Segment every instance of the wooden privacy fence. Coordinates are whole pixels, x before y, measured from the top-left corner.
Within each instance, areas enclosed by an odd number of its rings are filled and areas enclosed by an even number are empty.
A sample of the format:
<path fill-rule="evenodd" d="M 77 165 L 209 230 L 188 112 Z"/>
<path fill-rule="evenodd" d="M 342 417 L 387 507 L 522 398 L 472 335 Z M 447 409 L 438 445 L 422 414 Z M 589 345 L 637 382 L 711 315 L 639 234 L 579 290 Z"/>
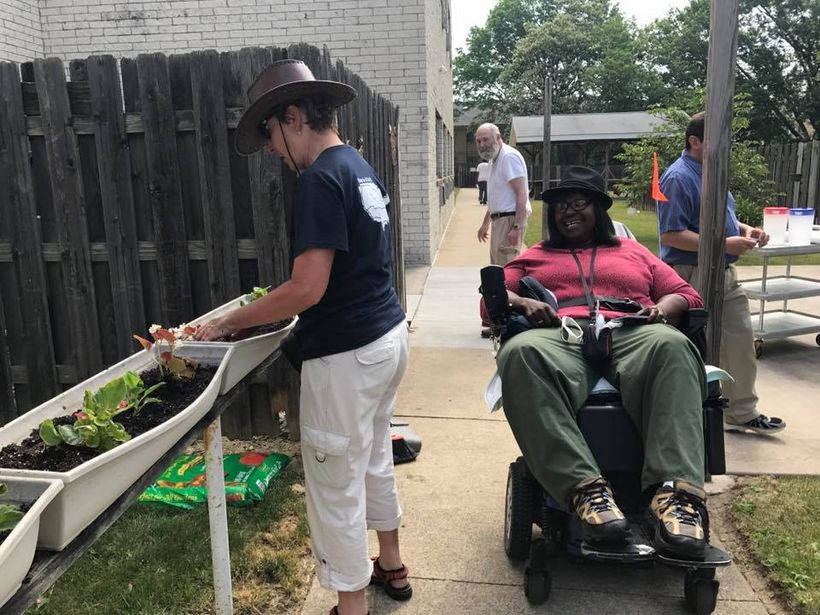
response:
<path fill-rule="evenodd" d="M 797 142 L 781 144 L 770 144 L 763 147 L 762 152 L 769 169 L 769 178 L 774 182 L 776 191 L 785 194 L 783 205 L 791 207 L 813 208 L 817 210 L 820 200 L 820 141 L 815 140 L 810 142 Z M 814 214 L 817 220 L 817 211 Z"/>
<path fill-rule="evenodd" d="M 323 50 L 302 44 L 287 48 L 250 48 L 235 52 L 204 51 L 181 55 L 148 54 L 119 61 L 108 55 L 69 62 L 69 82 L 62 61 L 52 58 L 25 64 L 0 63 L 0 425 L 137 350 L 132 333 L 145 334 L 151 322 L 173 327 L 260 285 L 279 285 L 290 274 L 289 227 L 295 179 L 278 158 L 263 151 L 245 159 L 234 152 L 233 133 L 247 100 L 245 92 L 257 74 L 272 61 L 286 57 L 305 60 L 318 78 L 336 79 L 352 85 L 360 96 L 338 112 L 341 138 L 357 146 L 385 183 L 391 198 L 390 214 L 394 245 L 394 284 L 404 302 L 403 255 L 397 161 L 398 110 Z M 260 384 L 225 417 L 225 431 L 236 436 L 278 432 L 278 411 L 288 409 L 291 420 L 298 410 L 298 376 L 280 360 L 267 381 Z M 298 424 L 289 425 L 292 436 L 298 435 Z"/>

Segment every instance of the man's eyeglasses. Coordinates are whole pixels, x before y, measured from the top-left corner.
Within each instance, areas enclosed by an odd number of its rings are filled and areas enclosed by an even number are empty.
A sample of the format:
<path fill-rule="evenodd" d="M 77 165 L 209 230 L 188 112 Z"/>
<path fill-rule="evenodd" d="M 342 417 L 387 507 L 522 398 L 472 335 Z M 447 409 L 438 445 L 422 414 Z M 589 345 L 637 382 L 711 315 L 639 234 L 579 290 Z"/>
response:
<path fill-rule="evenodd" d="M 570 209 L 577 212 L 585 209 L 593 203 L 587 199 L 573 199 L 575 200 L 567 201 L 557 202 L 555 207 L 557 212 L 562 214 L 567 212 Z"/>

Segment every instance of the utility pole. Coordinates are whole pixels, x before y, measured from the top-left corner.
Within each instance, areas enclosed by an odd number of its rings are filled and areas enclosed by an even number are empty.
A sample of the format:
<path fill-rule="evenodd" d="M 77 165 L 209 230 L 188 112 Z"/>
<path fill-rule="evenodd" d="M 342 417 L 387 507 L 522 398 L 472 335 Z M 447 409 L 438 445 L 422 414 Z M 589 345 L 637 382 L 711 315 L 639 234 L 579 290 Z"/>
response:
<path fill-rule="evenodd" d="M 545 79 L 544 96 L 543 148 L 542 151 L 542 191 L 548 189 L 550 185 L 551 153 L 551 126 L 552 104 L 552 77 L 548 74 Z M 542 209 L 542 238 L 548 237 L 547 212 L 547 208 L 545 203 Z"/>
<path fill-rule="evenodd" d="M 725 232 L 733 108 L 738 29 L 738 0 L 711 0 L 710 26 L 707 83 L 707 94 L 700 221 L 700 237 L 698 255 L 699 284 L 709 315 L 709 326 L 707 331 L 709 357 L 712 362 L 719 361 L 725 269 Z"/>

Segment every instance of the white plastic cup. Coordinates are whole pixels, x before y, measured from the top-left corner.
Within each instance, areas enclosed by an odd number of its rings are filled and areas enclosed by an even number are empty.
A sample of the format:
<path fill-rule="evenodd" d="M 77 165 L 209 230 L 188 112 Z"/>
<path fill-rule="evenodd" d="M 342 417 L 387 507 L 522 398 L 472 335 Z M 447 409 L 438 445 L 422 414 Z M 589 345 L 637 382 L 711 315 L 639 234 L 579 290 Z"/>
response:
<path fill-rule="evenodd" d="M 811 241 L 812 226 L 813 224 L 815 211 L 811 208 L 791 208 L 788 215 L 789 223 L 789 244 L 793 246 L 801 246 L 810 245 Z"/>
<path fill-rule="evenodd" d="M 785 243 L 787 226 L 789 219 L 789 208 L 783 207 L 766 207 L 763 211 L 764 218 L 763 225 L 764 232 L 770 236 L 769 242 L 773 244 L 781 243 Z"/>

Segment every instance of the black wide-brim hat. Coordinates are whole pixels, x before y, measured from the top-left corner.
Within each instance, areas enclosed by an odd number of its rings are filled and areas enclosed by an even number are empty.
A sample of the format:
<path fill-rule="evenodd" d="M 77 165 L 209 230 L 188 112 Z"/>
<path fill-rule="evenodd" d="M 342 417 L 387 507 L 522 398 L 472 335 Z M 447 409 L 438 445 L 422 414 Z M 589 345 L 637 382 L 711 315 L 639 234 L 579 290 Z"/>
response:
<path fill-rule="evenodd" d="M 249 155 L 263 147 L 268 143 L 262 124 L 275 110 L 285 105 L 308 99 L 320 97 L 336 108 L 353 100 L 357 95 L 356 90 L 347 84 L 328 80 L 317 80 L 309 68 L 302 61 L 291 59 L 276 61 L 266 68 L 256 79 L 247 91 L 249 104 L 239 121 L 235 135 L 235 147 L 240 154 Z"/>
<path fill-rule="evenodd" d="M 580 166 L 568 166 L 563 169 L 562 177 L 557 187 L 542 191 L 542 201 L 549 204 L 557 202 L 568 193 L 577 192 L 588 194 L 596 199 L 605 210 L 609 209 L 613 202 L 611 197 L 607 194 L 605 180 L 600 174 L 591 168 Z"/>

